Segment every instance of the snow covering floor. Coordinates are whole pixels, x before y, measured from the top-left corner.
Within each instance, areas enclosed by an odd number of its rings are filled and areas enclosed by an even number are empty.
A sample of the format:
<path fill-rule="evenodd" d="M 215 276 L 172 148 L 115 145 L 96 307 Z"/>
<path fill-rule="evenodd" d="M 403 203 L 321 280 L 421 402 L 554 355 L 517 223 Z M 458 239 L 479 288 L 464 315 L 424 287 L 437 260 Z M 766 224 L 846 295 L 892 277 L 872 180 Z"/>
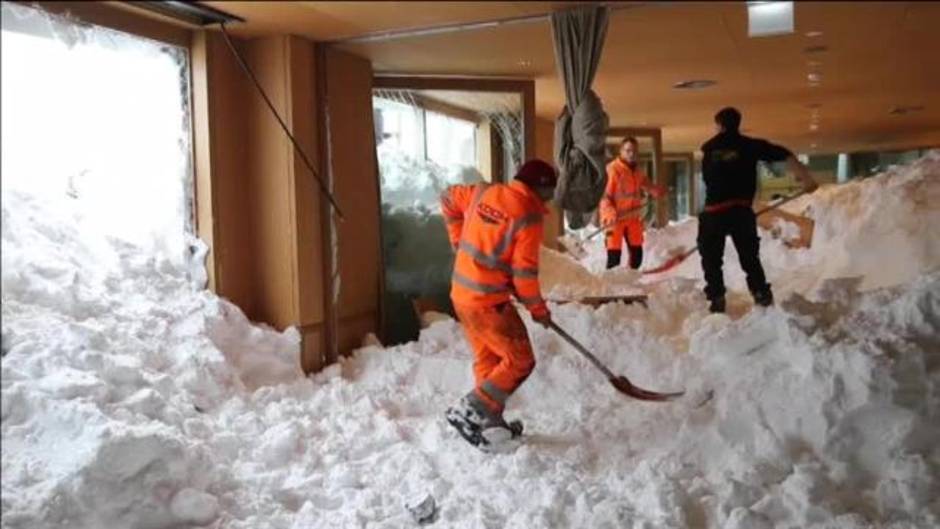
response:
<path fill-rule="evenodd" d="M 112 240 L 83 239 L 78 218 L 60 207 L 52 211 L 27 196 L 3 197 L 2 528 L 308 528 L 416 526 L 403 505 L 430 492 L 441 510 L 433 527 L 480 528 L 940 528 L 940 229 L 940 151 L 913 164 L 867 180 L 822 189 L 787 210 L 808 213 L 818 221 L 812 249 L 791 250 L 764 236 L 761 253 L 779 303 L 774 308 L 752 308 L 731 244 L 728 249 L 729 315 L 708 315 L 702 295 L 697 255 L 663 277 L 641 277 L 630 271 L 603 272 L 601 241 L 583 264 L 546 249 L 542 282 L 550 298 L 648 291 L 650 305 L 553 305 L 555 318 L 616 371 L 651 389 L 686 388 L 691 396 L 674 403 L 642 403 L 618 395 L 589 364 L 545 329 L 530 327 L 539 362 L 533 375 L 511 401 L 506 416 L 524 419 L 528 441 L 512 454 L 485 455 L 458 438 L 441 418 L 444 408 L 470 388 L 470 354 L 455 321 L 437 321 L 414 343 L 388 349 L 369 346 L 308 380 L 296 368 L 299 339 L 294 329 L 282 333 L 250 324 L 235 306 L 192 286 L 191 271 Z M 694 244 L 694 219 L 649 233 L 647 267 L 660 262 L 674 249 Z M 693 406 L 711 389 L 715 396 L 702 407 Z"/>

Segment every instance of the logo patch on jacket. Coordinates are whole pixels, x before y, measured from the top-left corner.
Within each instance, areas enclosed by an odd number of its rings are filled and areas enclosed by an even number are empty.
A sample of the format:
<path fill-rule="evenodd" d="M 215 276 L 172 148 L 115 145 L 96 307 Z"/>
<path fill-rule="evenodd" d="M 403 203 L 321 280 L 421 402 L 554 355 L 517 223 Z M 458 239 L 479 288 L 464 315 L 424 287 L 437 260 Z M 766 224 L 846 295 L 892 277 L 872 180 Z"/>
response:
<path fill-rule="evenodd" d="M 734 150 L 713 150 L 712 155 L 716 161 L 727 162 L 731 162 L 739 159 L 739 155 L 738 151 Z"/>
<path fill-rule="evenodd" d="M 508 216 L 502 212 L 484 203 L 480 203 L 477 207 L 477 213 L 484 222 L 491 224 L 499 224 L 508 220 Z"/>

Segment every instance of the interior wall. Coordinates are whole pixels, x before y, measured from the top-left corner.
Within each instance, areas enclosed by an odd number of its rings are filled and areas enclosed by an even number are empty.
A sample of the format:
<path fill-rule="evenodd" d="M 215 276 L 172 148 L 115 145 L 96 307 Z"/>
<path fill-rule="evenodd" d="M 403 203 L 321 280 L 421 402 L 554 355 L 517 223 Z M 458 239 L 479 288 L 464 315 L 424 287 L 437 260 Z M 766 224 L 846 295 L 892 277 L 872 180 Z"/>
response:
<path fill-rule="evenodd" d="M 217 32 L 199 31 L 194 33 L 192 48 L 193 68 L 194 155 L 196 174 L 197 232 L 210 248 L 206 263 L 212 290 L 236 304 L 250 317 L 256 315 L 255 294 L 252 283 L 255 273 L 253 224 L 246 213 L 249 209 L 248 170 L 249 115 L 245 110 L 250 96 L 248 83 L 222 37 Z M 236 45 L 242 47 L 245 43 L 237 41 Z"/>
<path fill-rule="evenodd" d="M 361 341 L 366 332 L 377 332 L 379 320 L 379 289 L 381 268 L 380 223 L 380 199 L 378 191 L 372 100 L 372 68 L 370 62 L 357 56 L 329 48 L 326 53 L 327 69 L 327 98 L 329 109 L 329 142 L 335 195 L 347 220 L 338 222 L 338 257 L 340 276 L 340 292 L 337 310 L 337 346 L 341 354 L 347 354 L 361 345 Z"/>
<path fill-rule="evenodd" d="M 535 157 L 547 162 L 555 168 L 554 157 L 554 122 L 544 118 L 535 118 L 535 148 Z M 558 250 L 562 249 L 557 239 L 562 235 L 564 230 L 563 219 L 560 208 L 553 203 L 549 207 L 549 215 L 545 216 L 543 243 L 547 247 Z"/>
<path fill-rule="evenodd" d="M 245 110 L 250 117 L 248 161 L 250 199 L 247 210 L 255 235 L 255 279 L 252 289 L 257 303 L 253 319 L 268 322 L 279 328 L 295 323 L 297 314 L 295 285 L 297 276 L 294 244 L 295 231 L 290 179 L 293 161 L 292 146 L 259 94 L 254 94 L 249 100 Z M 287 37 L 275 36 L 250 40 L 246 50 L 245 58 L 277 111 L 289 123 L 289 89 L 287 83 L 288 62 Z"/>

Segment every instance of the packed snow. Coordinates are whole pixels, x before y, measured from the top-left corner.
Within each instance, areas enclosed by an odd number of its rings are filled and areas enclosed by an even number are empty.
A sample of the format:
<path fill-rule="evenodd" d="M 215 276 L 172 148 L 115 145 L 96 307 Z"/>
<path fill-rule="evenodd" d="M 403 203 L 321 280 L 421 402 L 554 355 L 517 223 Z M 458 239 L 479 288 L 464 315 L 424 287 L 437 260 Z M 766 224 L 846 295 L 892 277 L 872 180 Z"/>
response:
<path fill-rule="evenodd" d="M 689 396 L 674 403 L 644 403 L 620 396 L 593 367 L 547 330 L 529 325 L 538 363 L 534 373 L 511 401 L 506 416 L 526 421 L 526 443 L 510 454 L 485 454 L 461 440 L 443 420 L 442 411 L 471 387 L 470 352 L 455 321 L 436 315 L 418 341 L 387 349 L 373 344 L 308 379 L 298 371 L 298 334 L 252 325 L 235 306 L 201 289 L 199 244 L 194 242 L 193 263 L 179 264 L 114 239 L 86 235 L 79 212 L 4 190 L 2 217 L 2 526 L 6 528 L 222 528 L 411 527 L 418 524 L 407 507 L 431 497 L 438 510 L 433 527 L 819 528 L 940 528 L 940 230 L 940 151 L 911 164 L 865 180 L 824 188 L 787 209 L 817 221 L 812 248 L 791 249 L 764 233 L 761 250 L 779 305 L 753 309 L 731 244 L 727 252 L 729 315 L 707 314 L 696 254 L 667 274 L 646 277 L 628 270 L 602 271 L 602 240 L 595 241 L 584 264 L 547 249 L 543 253 L 543 288 L 553 300 L 612 293 L 649 293 L 648 305 L 551 304 L 556 321 L 582 341 L 615 371 L 650 389 L 685 388 Z M 695 220 L 648 233 L 646 267 L 694 244 Z"/>

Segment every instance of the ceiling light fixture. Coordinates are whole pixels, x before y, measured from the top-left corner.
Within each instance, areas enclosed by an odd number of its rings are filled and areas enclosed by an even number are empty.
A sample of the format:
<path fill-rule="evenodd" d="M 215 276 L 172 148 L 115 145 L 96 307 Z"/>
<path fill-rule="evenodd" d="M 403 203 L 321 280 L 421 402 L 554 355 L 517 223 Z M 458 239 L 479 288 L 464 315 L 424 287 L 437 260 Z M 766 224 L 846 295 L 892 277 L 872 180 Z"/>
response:
<path fill-rule="evenodd" d="M 809 31 L 805 33 L 805 36 L 811 38 L 815 38 L 819 37 L 823 35 L 823 31 Z"/>
<path fill-rule="evenodd" d="M 531 66 L 531 61 L 523 59 L 522 59 L 517 62 L 517 66 L 523 67 L 527 67 Z"/>
<path fill-rule="evenodd" d="M 793 33 L 794 27 L 793 1 L 773 1 L 771 2 L 748 2 L 747 6 L 748 14 L 748 31 L 749 37 L 759 37 L 779 35 Z"/>
<path fill-rule="evenodd" d="M 811 46 L 804 48 L 804 53 L 810 54 L 821 53 L 825 52 L 829 49 L 827 45 L 814 45 L 816 46 Z"/>
<path fill-rule="evenodd" d="M 812 83 L 817 83 L 821 81 L 821 74 L 817 72 L 811 72 L 807 74 L 807 79 Z"/>
<path fill-rule="evenodd" d="M 692 89 L 692 90 L 708 88 L 717 84 L 717 81 L 712 80 L 700 79 L 695 80 L 687 80 L 678 82 L 673 85 L 673 88 L 678 89 Z"/>
<path fill-rule="evenodd" d="M 925 107 L 921 105 L 911 106 L 901 106 L 899 105 L 892 108 L 889 112 L 889 114 L 894 115 L 905 115 L 914 112 L 922 111 Z"/>

